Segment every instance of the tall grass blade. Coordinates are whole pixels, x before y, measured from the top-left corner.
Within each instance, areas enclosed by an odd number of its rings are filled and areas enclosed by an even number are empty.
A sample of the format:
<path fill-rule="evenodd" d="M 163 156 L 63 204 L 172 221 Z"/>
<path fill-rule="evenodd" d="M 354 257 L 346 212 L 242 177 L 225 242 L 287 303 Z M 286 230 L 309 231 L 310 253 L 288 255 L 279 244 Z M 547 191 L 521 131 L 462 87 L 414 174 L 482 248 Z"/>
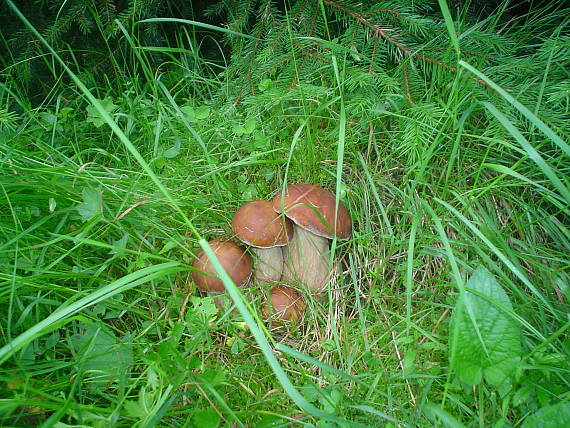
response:
<path fill-rule="evenodd" d="M 458 60 L 461 54 L 459 42 L 452 17 L 446 0 L 438 0 L 439 5 L 445 21 L 448 33 L 450 37 L 453 46 L 456 52 Z"/>
<path fill-rule="evenodd" d="M 269 343 L 245 305 L 240 291 L 230 277 L 225 271 L 206 240 L 200 239 L 199 244 L 214 266 L 219 277 L 225 285 L 226 290 L 231 297 L 240 313 L 244 318 L 270 367 L 287 394 L 293 401 L 298 406 L 303 410 L 313 416 L 342 424 L 348 423 L 352 426 L 357 427 L 361 425 L 350 422 L 351 423 L 321 410 L 306 400 L 300 392 L 294 386 L 277 360 Z"/>
<path fill-rule="evenodd" d="M 570 157 L 570 146 L 547 125 L 525 106 L 518 101 L 511 95 L 481 72 L 463 60 L 460 60 L 458 64 L 470 71 L 496 91 L 506 100 L 518 110 L 532 123 L 539 129 L 560 148 L 565 155 Z"/>
<path fill-rule="evenodd" d="M 519 143 L 523 148 L 530 158 L 550 180 L 552 184 L 566 200 L 567 203 L 570 203 L 570 191 L 564 184 L 557 175 L 555 171 L 544 159 L 512 123 L 509 119 L 505 116 L 492 104 L 488 102 L 483 102 L 484 105 Z"/>
<path fill-rule="evenodd" d="M 183 270 L 178 263 L 171 262 L 151 266 L 139 270 L 123 277 L 93 292 L 77 301 L 66 306 L 62 305 L 46 318 L 15 338 L 9 343 L 0 349 L 0 364 L 2 364 L 16 352 L 38 337 L 49 331 L 66 319 L 84 309 L 107 299 L 115 295 L 155 279 Z"/>
<path fill-rule="evenodd" d="M 448 203 L 435 197 L 434 200 L 445 207 L 472 231 L 481 241 L 485 243 L 488 247 L 511 271 L 522 282 L 529 288 L 552 313 L 556 312 L 550 303 L 546 299 L 543 294 L 539 292 L 535 285 L 533 285 L 524 273 L 519 269 L 506 257 L 504 253 L 497 248 L 477 227 L 455 208 Z"/>
<path fill-rule="evenodd" d="M 217 26 L 196 21 L 178 18 L 150 18 L 138 21 L 138 23 L 145 23 L 168 22 L 175 22 L 200 27 L 209 30 L 217 31 L 226 34 L 240 37 L 250 39 L 256 39 L 255 37 L 242 33 L 237 32 L 229 29 Z"/>

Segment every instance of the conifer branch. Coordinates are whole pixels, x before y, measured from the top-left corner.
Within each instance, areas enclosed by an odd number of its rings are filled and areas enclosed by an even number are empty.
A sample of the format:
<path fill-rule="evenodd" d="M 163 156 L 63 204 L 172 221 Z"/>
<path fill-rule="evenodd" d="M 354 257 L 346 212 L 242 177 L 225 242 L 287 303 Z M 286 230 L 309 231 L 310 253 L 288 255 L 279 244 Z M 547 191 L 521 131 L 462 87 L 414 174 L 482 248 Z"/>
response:
<path fill-rule="evenodd" d="M 402 57 L 413 57 L 449 70 L 453 72 L 457 72 L 457 68 L 437 59 L 421 54 L 415 53 L 413 49 L 409 47 L 404 43 L 398 40 L 400 34 L 391 35 L 390 32 L 396 32 L 393 28 L 385 26 L 384 27 L 372 22 L 363 15 L 348 8 L 332 0 L 324 0 L 324 3 L 341 11 L 350 16 L 356 21 L 373 32 L 374 37 L 380 37 L 395 47 Z M 378 11 L 389 12 L 397 16 L 401 16 L 400 12 L 392 11 L 388 9 L 380 9 Z M 488 86 L 484 81 L 470 75 L 471 79 L 483 85 Z"/>

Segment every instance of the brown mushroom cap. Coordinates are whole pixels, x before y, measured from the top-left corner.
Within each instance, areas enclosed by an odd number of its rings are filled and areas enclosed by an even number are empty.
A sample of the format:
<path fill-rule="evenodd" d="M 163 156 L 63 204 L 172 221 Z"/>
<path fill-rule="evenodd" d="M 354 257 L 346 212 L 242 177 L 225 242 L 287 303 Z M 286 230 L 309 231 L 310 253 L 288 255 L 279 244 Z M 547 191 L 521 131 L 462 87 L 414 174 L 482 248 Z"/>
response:
<path fill-rule="evenodd" d="M 218 258 L 222 266 L 238 287 L 242 287 L 248 284 L 252 271 L 252 264 L 251 259 L 242 247 L 231 241 L 221 241 L 215 240 L 208 243 Z M 218 277 L 214 267 L 202 249 L 197 255 L 197 257 L 192 266 L 197 270 L 192 273 L 192 278 L 199 288 L 203 291 L 215 293 L 220 293 L 225 291 L 225 287 L 222 281 Z"/>
<path fill-rule="evenodd" d="M 284 200 L 282 205 L 282 192 L 279 192 L 273 200 L 273 209 L 278 212 L 282 212 L 300 227 L 305 229 L 316 235 L 331 239 L 334 237 L 335 229 L 335 203 L 336 199 L 334 195 L 328 191 L 318 186 L 309 184 L 294 184 L 288 186 L 285 192 Z M 342 240 L 350 239 L 352 223 L 348 212 L 339 200 L 338 209 L 338 214 L 336 220 L 336 237 Z"/>
<path fill-rule="evenodd" d="M 232 228 L 237 237 L 246 244 L 259 248 L 269 248 L 286 245 L 293 236 L 293 226 L 290 220 L 276 213 L 271 202 L 263 200 L 255 200 L 245 204 L 237 211 L 232 220 Z"/>
<path fill-rule="evenodd" d="M 269 293 L 269 300 L 271 307 L 271 311 L 269 310 L 267 302 L 265 304 L 262 308 L 262 315 L 265 320 L 270 315 L 275 318 L 287 321 L 297 322 L 302 317 L 305 307 L 305 302 L 299 293 L 291 287 L 280 284 L 271 287 Z"/>

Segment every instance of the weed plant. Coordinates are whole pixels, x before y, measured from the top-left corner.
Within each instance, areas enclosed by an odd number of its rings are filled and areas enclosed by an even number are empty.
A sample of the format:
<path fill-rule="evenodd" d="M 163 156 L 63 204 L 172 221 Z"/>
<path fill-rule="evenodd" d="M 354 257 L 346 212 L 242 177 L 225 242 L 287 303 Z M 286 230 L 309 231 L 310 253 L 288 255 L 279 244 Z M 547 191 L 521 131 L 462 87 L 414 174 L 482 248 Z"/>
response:
<path fill-rule="evenodd" d="M 507 2 L 486 17 L 449 9 L 443 0 L 431 8 L 406 2 L 293 2 L 283 9 L 271 2 L 219 2 L 209 13 L 225 15 L 228 25 L 206 27 L 220 34 L 220 60 L 201 57 L 199 32 L 207 23 L 170 19 L 180 29 L 173 45 L 151 46 L 139 42 L 132 28 L 164 22 L 161 16 L 127 24 L 113 22 L 129 52 L 129 64 L 108 45 L 114 69 L 107 77 L 83 83 L 82 70 L 45 44 L 41 47 L 55 84 L 41 103 L 29 102 L 15 67 L 6 62 L 0 85 L 0 334 L 0 421 L 5 426 L 365 427 L 533 427 L 570 425 L 570 348 L 568 306 L 570 297 L 569 164 L 568 128 L 570 109 L 568 10 L 553 4 L 518 17 L 509 15 Z M 191 280 L 191 265 L 200 247 L 211 253 L 206 240 L 232 237 L 231 216 L 243 202 L 272 197 L 285 183 L 314 182 L 334 192 L 351 212 L 355 228 L 350 242 L 332 242 L 334 277 L 323 300 L 308 298 L 309 309 L 298 330 L 270 329 L 259 318 L 259 306 L 267 291 L 261 285 L 239 291 L 221 271 L 229 295 L 217 300 L 200 294 Z M 9 0 L 14 19 L 26 20 Z M 155 65 L 157 50 L 166 60 Z"/>

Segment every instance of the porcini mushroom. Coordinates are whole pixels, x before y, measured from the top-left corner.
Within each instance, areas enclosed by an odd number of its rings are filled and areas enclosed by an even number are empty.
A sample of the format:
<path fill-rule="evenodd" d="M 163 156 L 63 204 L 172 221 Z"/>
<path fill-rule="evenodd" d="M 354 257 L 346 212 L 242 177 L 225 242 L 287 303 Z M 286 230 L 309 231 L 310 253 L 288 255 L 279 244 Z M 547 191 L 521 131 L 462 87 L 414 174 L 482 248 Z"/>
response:
<path fill-rule="evenodd" d="M 232 241 L 225 241 L 216 240 L 208 242 L 210 246 L 225 270 L 238 287 L 245 287 L 249 282 L 252 272 L 252 263 L 250 257 L 241 246 Z M 197 286 L 203 291 L 211 293 L 221 293 L 225 291 L 225 287 L 223 283 L 219 278 L 214 267 L 202 249 L 197 255 L 197 258 L 192 265 L 195 270 L 192 274 L 192 277 Z"/>
<path fill-rule="evenodd" d="M 283 252 L 281 247 L 287 244 L 293 236 L 293 224 L 287 218 L 276 213 L 271 202 L 262 200 L 256 200 L 247 203 L 238 209 L 232 220 L 232 228 L 237 237 L 243 242 L 251 246 L 256 257 L 254 277 L 254 282 L 261 283 L 279 281 L 282 275 L 283 267 Z"/>
<path fill-rule="evenodd" d="M 298 281 L 304 284 L 314 293 L 322 292 L 330 276 L 329 261 L 329 247 L 328 240 L 336 237 L 341 240 L 346 240 L 350 238 L 352 225 L 348 210 L 338 201 L 338 212 L 336 208 L 336 199 L 334 195 L 319 186 L 308 184 L 293 184 L 286 188 L 284 195 L 280 191 L 273 200 L 273 207 L 276 212 L 283 213 L 295 223 L 294 232 L 294 237 L 284 251 L 284 268 L 282 280 L 287 281 Z"/>
<path fill-rule="evenodd" d="M 306 305 L 302 297 L 294 288 L 281 284 L 270 287 L 269 297 L 262 307 L 262 317 L 265 319 L 272 318 L 272 325 L 280 325 L 279 320 L 284 321 L 289 321 L 295 324 L 302 316 Z"/>

